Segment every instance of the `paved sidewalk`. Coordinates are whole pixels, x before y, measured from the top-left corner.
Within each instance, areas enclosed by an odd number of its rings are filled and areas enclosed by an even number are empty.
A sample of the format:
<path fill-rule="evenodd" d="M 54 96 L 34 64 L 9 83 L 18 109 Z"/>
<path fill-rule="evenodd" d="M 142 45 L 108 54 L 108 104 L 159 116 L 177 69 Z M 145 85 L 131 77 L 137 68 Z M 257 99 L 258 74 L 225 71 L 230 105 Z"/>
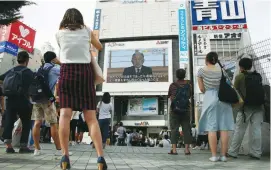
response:
<path fill-rule="evenodd" d="M 226 170 L 270 170 L 270 157 L 265 157 L 260 160 L 253 160 L 246 156 L 241 156 L 237 159 L 229 159 L 227 163 L 221 162 L 214 163 L 207 161 L 210 155 L 208 151 L 192 150 L 192 155 L 186 157 L 183 153 L 183 149 L 178 150 L 179 155 L 167 155 L 168 150 L 161 148 L 124 147 L 111 146 L 106 148 L 105 153 L 105 157 L 108 164 L 109 170 L 126 170 L 130 169 L 137 170 L 199 170 L 207 169 Z M 35 157 L 31 154 L 15 154 L 9 155 L 5 153 L 4 145 L 0 145 L 0 169 L 3 170 L 32 170 L 30 169 L 39 170 L 60 169 L 59 164 L 60 158 L 53 155 L 55 151 L 52 144 L 43 144 L 44 154 L 41 156 Z M 95 150 L 88 145 L 77 145 L 70 148 L 74 155 L 70 157 L 73 170 L 85 169 L 90 170 L 97 170 L 96 161 L 97 159 Z"/>

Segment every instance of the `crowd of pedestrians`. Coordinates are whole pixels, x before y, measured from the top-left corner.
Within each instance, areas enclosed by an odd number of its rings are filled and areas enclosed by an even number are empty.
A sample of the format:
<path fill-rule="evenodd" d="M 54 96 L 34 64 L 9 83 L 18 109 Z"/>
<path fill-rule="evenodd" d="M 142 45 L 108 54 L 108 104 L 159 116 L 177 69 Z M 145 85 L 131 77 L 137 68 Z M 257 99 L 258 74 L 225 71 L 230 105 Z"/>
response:
<path fill-rule="evenodd" d="M 6 153 L 15 153 L 12 143 L 12 132 L 14 123 L 19 117 L 22 124 L 22 132 L 19 153 L 33 153 L 37 156 L 42 154 L 40 143 L 40 128 L 44 119 L 50 126 L 50 132 L 56 148 L 56 155 L 63 155 L 59 166 L 63 169 L 71 169 L 69 156 L 73 153 L 69 152 L 70 131 L 72 135 L 71 142 L 73 146 L 77 142 L 82 142 L 83 132 L 88 131 L 98 155 L 97 161 L 99 170 L 106 170 L 107 166 L 103 152 L 108 138 L 111 121 L 112 106 L 109 93 L 105 93 L 96 106 L 96 95 L 93 69 L 91 64 L 90 43 L 98 50 L 102 50 L 102 45 L 89 28 L 85 26 L 82 14 L 76 9 L 68 9 L 61 22 L 56 37 L 60 50 L 59 60 L 54 52 L 47 51 L 44 55 L 45 64 L 35 73 L 27 68 L 30 56 L 24 51 L 18 53 L 17 59 L 18 65 L 0 76 L 3 88 L 0 94 L 3 118 L 0 134 L 6 145 Z M 247 126 L 250 122 L 253 130 L 252 137 L 251 157 L 261 159 L 261 124 L 263 120 L 263 114 L 262 103 L 256 102 L 248 98 L 251 94 L 248 90 L 247 78 L 258 81 L 248 85 L 255 86 L 254 90 L 259 91 L 257 84 L 261 84 L 260 75 L 250 71 L 252 67 L 252 60 L 247 58 L 242 59 L 239 63 L 241 70 L 240 74 L 236 76 L 234 86 L 244 102 L 237 116 L 237 123 L 234 130 L 234 124 L 232 104 L 220 100 L 219 95 L 223 70 L 215 65 L 219 62 L 217 53 L 211 52 L 206 55 L 206 66 L 198 71 L 198 82 L 199 88 L 204 95 L 203 107 L 199 123 L 198 130 L 190 125 L 192 86 L 190 81 L 185 80 L 186 72 L 183 68 L 176 71 L 177 81 L 171 84 L 169 88 L 168 97 L 171 101 L 170 122 L 170 134 L 162 132 L 161 146 L 171 148 L 169 155 L 177 155 L 177 134 L 181 124 L 185 151 L 185 155 L 190 155 L 190 145 L 196 142 L 197 134 L 208 134 L 208 138 L 204 142 L 209 144 L 211 152 L 210 161 L 227 161 L 227 156 L 236 158 Z M 126 130 L 121 122 L 116 131 L 118 135 L 117 140 L 119 145 L 125 145 L 126 141 L 133 146 L 143 146 L 148 139 L 135 130 L 132 134 Z M 31 132 L 34 142 L 34 151 L 28 148 L 29 133 L 32 126 L 31 120 L 35 121 Z M 217 157 L 217 145 L 218 133 L 221 141 L 221 154 Z M 232 142 L 228 150 L 229 131 L 235 130 Z M 258 101 L 263 99 L 258 94 Z M 76 129 L 80 134 L 76 136 Z M 6 96 L 5 105 L 3 96 Z"/>

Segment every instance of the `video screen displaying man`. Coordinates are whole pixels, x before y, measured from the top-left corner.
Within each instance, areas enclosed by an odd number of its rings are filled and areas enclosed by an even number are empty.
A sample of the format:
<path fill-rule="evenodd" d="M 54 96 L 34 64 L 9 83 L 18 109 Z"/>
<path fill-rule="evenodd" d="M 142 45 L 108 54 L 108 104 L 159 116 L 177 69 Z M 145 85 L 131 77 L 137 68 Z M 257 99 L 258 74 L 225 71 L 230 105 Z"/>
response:
<path fill-rule="evenodd" d="M 152 69 L 153 68 L 142 65 L 144 64 L 144 54 L 139 52 L 137 49 L 133 55 L 132 54 L 132 59 L 131 61 L 133 65 L 134 66 L 129 67 L 124 69 L 123 76 L 136 75 L 136 76 L 147 75 L 152 75 Z"/>

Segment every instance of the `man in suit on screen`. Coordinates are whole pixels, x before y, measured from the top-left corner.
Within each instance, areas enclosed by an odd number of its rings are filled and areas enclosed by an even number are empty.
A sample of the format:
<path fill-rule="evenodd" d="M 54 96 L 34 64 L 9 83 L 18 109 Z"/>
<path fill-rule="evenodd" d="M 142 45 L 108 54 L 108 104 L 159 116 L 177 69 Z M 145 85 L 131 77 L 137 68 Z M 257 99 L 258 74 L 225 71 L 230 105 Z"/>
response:
<path fill-rule="evenodd" d="M 143 53 L 140 53 L 137 49 L 134 54 L 132 56 L 132 62 L 133 66 L 129 67 L 124 69 L 123 76 L 134 75 L 140 76 L 143 75 L 152 75 L 152 69 L 151 67 L 147 67 L 143 65 L 144 61 L 144 57 Z"/>

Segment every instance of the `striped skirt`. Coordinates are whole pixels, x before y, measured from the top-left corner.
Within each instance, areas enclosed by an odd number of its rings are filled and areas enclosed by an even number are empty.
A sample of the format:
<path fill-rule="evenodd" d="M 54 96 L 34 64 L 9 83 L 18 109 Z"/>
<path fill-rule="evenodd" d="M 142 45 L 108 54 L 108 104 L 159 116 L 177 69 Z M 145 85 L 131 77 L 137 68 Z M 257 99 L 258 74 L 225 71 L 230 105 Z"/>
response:
<path fill-rule="evenodd" d="M 59 90 L 60 108 L 71 108 L 76 111 L 79 110 L 96 110 L 96 92 L 94 82 L 94 73 L 91 64 L 62 64 L 61 67 L 60 71 L 59 86 Z"/>

